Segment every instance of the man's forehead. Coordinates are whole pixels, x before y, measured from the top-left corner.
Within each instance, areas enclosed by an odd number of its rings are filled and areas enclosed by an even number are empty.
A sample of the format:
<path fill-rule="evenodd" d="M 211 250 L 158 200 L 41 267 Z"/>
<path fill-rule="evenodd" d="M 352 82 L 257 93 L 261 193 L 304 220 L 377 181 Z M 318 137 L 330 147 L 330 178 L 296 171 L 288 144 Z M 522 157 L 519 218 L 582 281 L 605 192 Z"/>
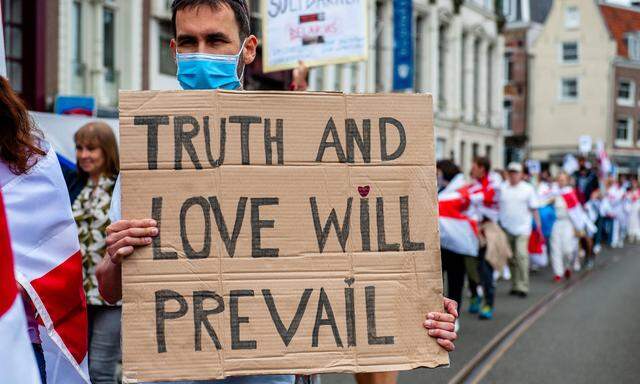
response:
<path fill-rule="evenodd" d="M 234 12 L 228 4 L 221 2 L 215 7 L 204 4 L 186 7 L 176 12 L 176 30 L 178 37 L 182 34 L 193 35 L 205 35 L 217 33 L 223 33 L 232 36 L 238 33 L 238 26 L 236 21 Z"/>

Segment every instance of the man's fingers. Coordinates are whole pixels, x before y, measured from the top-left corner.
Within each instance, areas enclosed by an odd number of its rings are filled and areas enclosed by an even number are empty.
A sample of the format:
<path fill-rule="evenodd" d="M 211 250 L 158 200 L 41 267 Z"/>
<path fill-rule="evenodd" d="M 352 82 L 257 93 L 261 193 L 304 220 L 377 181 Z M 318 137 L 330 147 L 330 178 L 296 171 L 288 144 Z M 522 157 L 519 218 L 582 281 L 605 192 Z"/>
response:
<path fill-rule="evenodd" d="M 457 311 L 458 306 L 457 302 L 448 298 L 444 297 L 444 308 L 446 312 L 452 315 L 456 318 L 458 318 L 458 309 Z"/>
<path fill-rule="evenodd" d="M 447 322 L 451 323 L 455 322 L 456 317 L 452 314 L 435 312 L 431 312 L 427 314 L 427 319 L 430 320 L 434 320 L 442 322 Z"/>
<path fill-rule="evenodd" d="M 111 245 L 116 243 L 122 239 L 126 237 L 152 237 L 158 235 L 158 229 L 154 226 L 150 227 L 134 227 L 122 230 L 117 232 L 113 232 L 108 235 L 106 241 L 107 245 Z"/>
<path fill-rule="evenodd" d="M 114 264 L 121 264 L 123 259 L 126 257 L 131 255 L 134 251 L 134 247 L 132 246 L 124 246 L 126 247 L 119 248 L 115 253 L 113 256 L 110 256 L 111 260 Z"/>
<path fill-rule="evenodd" d="M 157 222 L 152 219 L 142 219 L 140 220 L 120 220 L 110 224 L 106 230 L 107 234 L 121 231 L 129 228 L 142 227 L 157 227 Z"/>
<path fill-rule="evenodd" d="M 432 320 L 428 320 L 424 322 L 424 327 L 428 329 L 440 329 L 448 331 L 454 331 L 455 326 L 454 322 L 444 322 Z"/>
<path fill-rule="evenodd" d="M 451 331 L 447 331 L 440 329 L 429 329 L 428 332 L 429 336 L 436 338 L 446 339 L 449 340 L 453 341 L 457 339 L 457 335 L 455 332 Z"/>
<path fill-rule="evenodd" d="M 436 340 L 439 345 L 443 348 L 449 352 L 451 352 L 455 350 L 455 346 L 454 343 L 449 340 L 439 338 L 439 339 Z"/>

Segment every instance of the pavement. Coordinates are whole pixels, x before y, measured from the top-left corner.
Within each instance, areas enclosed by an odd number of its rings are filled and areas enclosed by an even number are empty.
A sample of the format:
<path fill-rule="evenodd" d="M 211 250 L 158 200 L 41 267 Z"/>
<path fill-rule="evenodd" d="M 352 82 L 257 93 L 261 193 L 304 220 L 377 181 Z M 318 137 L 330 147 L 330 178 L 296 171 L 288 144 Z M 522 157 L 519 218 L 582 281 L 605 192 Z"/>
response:
<path fill-rule="evenodd" d="M 582 383 L 629 382 L 638 382 L 640 367 L 638 358 L 640 350 L 640 266 L 640 246 L 627 245 L 624 249 L 604 250 L 597 260 L 596 268 L 574 287 L 526 330 L 493 366 L 488 367 L 488 372 L 481 382 L 486 383 L 529 383 L 578 382 Z M 401 373 L 398 382 L 402 384 L 447 383 L 493 338 L 511 322 L 564 283 L 553 283 L 550 268 L 531 274 L 530 294 L 526 299 L 509 296 L 510 283 L 503 281 L 498 282 L 496 293 L 496 307 L 493 320 L 481 321 L 466 312 L 468 299 L 463 303 L 460 329 L 455 351 L 450 354 L 451 364 L 449 368 L 427 369 L 418 369 Z M 328 374 L 322 376 L 322 384 L 355 384 L 352 374 Z"/>

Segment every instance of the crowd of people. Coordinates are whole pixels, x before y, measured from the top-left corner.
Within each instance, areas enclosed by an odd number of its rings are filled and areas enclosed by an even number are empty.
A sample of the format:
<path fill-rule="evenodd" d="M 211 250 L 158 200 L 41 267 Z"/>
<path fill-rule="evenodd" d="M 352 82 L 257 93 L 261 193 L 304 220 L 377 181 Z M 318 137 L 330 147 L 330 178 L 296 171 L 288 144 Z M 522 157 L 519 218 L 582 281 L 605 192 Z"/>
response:
<path fill-rule="evenodd" d="M 571 173 L 561 170 L 553 177 L 547 168 L 538 174 L 531 174 L 521 163 L 511 162 L 505 170 L 491 169 L 489 158 L 477 157 L 473 160 L 469 178 L 465 177 L 458 166 L 451 160 L 437 161 L 437 176 L 442 265 L 448 296 L 462 305 L 466 286 L 470 300 L 467 311 L 485 320 L 494 318 L 496 282 L 500 279 L 511 280 L 510 295 L 523 298 L 529 295 L 529 273 L 550 266 L 556 283 L 568 279 L 583 268 L 591 269 L 603 247 L 621 248 L 626 241 L 640 242 L 640 190 L 638 179 L 621 175 L 600 174 L 597 162 L 591 163 L 584 156 L 577 159 L 577 170 Z"/>

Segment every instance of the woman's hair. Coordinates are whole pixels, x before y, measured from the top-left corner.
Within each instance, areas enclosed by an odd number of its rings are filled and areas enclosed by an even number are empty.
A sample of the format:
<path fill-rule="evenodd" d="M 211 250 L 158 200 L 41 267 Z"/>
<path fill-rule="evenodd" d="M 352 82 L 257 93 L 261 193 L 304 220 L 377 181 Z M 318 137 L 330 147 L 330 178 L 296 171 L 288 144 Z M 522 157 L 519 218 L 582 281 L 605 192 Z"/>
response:
<path fill-rule="evenodd" d="M 458 167 L 453 161 L 444 159 L 446 160 L 439 160 L 436 164 L 437 169 L 441 171 L 444 179 L 449 183 L 456 175 L 460 173 L 460 169 Z"/>
<path fill-rule="evenodd" d="M 100 121 L 93 121 L 82 126 L 74 135 L 74 143 L 78 144 L 96 147 L 100 148 L 105 158 L 105 166 L 103 173 L 108 177 L 115 177 L 119 172 L 119 161 L 117 141 L 112 129 L 108 124 Z M 82 179 L 88 179 L 89 175 L 78 166 L 78 173 Z"/>
<path fill-rule="evenodd" d="M 36 145 L 42 137 L 41 132 L 35 128 L 35 126 L 29 116 L 27 108 L 23 102 L 11 87 L 7 79 L 0 75 L 0 160 L 7 164 L 10 171 L 16 175 L 22 174 L 26 172 L 36 163 L 35 156 L 41 156 L 46 153 Z"/>

